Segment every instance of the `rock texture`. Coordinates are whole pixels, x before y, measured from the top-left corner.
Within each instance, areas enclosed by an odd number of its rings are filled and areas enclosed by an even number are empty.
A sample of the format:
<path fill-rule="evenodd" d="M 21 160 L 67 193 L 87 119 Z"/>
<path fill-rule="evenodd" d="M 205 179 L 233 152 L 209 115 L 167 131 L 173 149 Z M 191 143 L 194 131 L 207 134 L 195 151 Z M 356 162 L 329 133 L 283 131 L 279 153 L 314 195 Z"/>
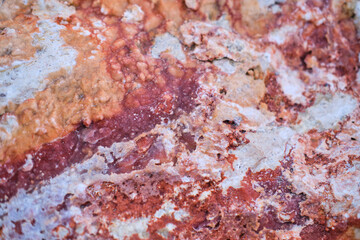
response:
<path fill-rule="evenodd" d="M 237 0 L 50 0 L 15 1 L 5 0 L 0 3 L 0 239 L 298 239 L 360 239 L 360 138 L 359 3 L 354 0 L 298 0 L 267 1 Z"/>

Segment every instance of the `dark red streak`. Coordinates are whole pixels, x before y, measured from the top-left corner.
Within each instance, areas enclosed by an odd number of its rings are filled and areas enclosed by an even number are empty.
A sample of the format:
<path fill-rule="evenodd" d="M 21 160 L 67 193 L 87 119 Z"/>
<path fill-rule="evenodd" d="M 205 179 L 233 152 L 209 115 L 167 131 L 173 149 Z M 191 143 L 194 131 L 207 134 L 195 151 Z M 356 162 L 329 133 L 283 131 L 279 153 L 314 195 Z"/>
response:
<path fill-rule="evenodd" d="M 0 167 L 0 177 L 3 183 L 0 186 L 0 202 L 6 202 L 17 193 L 19 189 L 24 189 L 28 191 L 32 191 L 39 184 L 56 176 L 72 165 L 80 162 L 88 158 L 94 154 L 99 146 L 109 147 L 115 142 L 126 141 L 134 138 L 141 133 L 148 131 L 165 119 L 169 120 L 174 119 L 183 113 L 191 111 L 195 107 L 194 99 L 196 98 L 198 86 L 197 79 L 201 75 L 201 71 L 194 68 L 183 69 L 184 73 L 183 77 L 177 79 L 168 73 L 166 66 L 161 75 L 166 79 L 166 93 L 175 96 L 171 104 L 173 111 L 169 112 L 161 109 L 162 103 L 165 101 L 161 98 L 164 92 L 158 88 L 153 82 L 149 82 L 144 88 L 147 96 L 137 96 L 140 100 L 144 97 L 151 100 L 146 102 L 148 104 L 133 108 L 126 108 L 124 105 L 124 111 L 118 115 L 92 124 L 88 128 L 82 125 L 65 137 L 44 145 L 37 151 L 27 153 L 32 155 L 33 163 L 33 168 L 29 171 L 23 171 L 21 167 L 25 161 L 18 161 L 14 164 L 4 165 Z M 134 168 L 137 169 L 147 167 L 144 163 L 138 164 L 142 165 Z M 11 167 L 13 172 L 6 170 Z M 124 172 L 120 170 L 116 172 Z"/>

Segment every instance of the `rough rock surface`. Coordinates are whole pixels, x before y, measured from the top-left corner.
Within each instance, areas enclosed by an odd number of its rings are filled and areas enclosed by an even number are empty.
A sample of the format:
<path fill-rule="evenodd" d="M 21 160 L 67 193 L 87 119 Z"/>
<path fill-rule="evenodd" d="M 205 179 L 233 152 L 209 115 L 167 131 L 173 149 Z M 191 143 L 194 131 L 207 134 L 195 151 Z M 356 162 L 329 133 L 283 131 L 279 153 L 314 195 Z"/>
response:
<path fill-rule="evenodd" d="M 284 0 L 278 1 L 254 0 L 42 0 L 20 1 L 2 0 L 0 4 L 0 239 L 311 239 L 360 239 L 360 83 L 359 58 L 360 46 L 359 3 L 355 0 Z"/>

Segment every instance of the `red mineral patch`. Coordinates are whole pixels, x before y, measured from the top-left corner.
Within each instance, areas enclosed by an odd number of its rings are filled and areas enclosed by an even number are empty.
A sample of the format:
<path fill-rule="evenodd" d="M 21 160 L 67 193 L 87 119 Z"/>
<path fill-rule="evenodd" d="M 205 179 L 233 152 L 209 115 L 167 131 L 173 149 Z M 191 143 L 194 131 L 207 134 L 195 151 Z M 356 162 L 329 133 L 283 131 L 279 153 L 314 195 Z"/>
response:
<path fill-rule="evenodd" d="M 146 54 L 149 48 L 149 39 L 146 34 L 139 34 L 136 41 L 128 41 L 118 45 L 114 44 L 110 48 L 107 59 L 110 75 L 115 69 L 122 79 L 126 80 L 125 85 L 126 92 L 124 100 L 120 103 L 122 112 L 114 116 L 88 125 L 85 123 L 67 136 L 42 146 L 39 150 L 27 152 L 32 156 L 33 166 L 31 170 L 25 171 L 21 168 L 26 161 L 21 161 L 15 166 L 8 164 L 2 165 L 1 177 L 3 182 L 0 187 L 0 199 L 4 202 L 14 195 L 19 188 L 30 189 L 34 187 L 40 182 L 55 176 L 71 165 L 91 156 L 99 146 L 109 147 L 112 143 L 129 140 L 142 133 L 151 130 L 156 124 L 176 118 L 183 113 L 188 113 L 194 108 L 198 85 L 197 80 L 203 73 L 201 68 L 188 67 L 173 59 L 155 59 Z M 120 172 L 126 172 L 145 167 L 151 158 L 164 156 L 160 146 L 154 146 L 149 149 L 149 159 L 140 163 L 135 160 L 142 156 L 143 152 L 135 152 L 115 168 Z M 115 75 L 113 81 L 121 81 Z"/>

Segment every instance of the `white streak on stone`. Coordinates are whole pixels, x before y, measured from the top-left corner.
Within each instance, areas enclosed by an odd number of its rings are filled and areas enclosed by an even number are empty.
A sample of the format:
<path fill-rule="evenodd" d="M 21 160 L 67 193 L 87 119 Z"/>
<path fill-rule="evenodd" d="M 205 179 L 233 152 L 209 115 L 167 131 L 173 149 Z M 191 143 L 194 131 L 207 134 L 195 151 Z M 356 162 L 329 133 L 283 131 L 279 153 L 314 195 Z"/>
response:
<path fill-rule="evenodd" d="M 142 218 L 126 220 L 128 221 L 115 220 L 109 227 L 110 233 L 115 239 L 121 240 L 127 238 L 125 237 L 130 237 L 135 234 L 137 234 L 140 239 L 146 239 L 149 237 L 149 233 L 147 232 L 148 224 L 150 220 L 150 217 L 142 217 Z"/>
<path fill-rule="evenodd" d="M 10 68 L 0 72 L 0 93 L 5 95 L 5 97 L 0 97 L 0 107 L 6 106 L 9 102 L 20 103 L 27 99 L 32 98 L 36 92 L 41 91 L 46 87 L 47 82 L 46 78 L 50 73 L 58 71 L 64 67 L 69 73 L 76 64 L 77 51 L 70 47 L 64 46 L 65 42 L 60 36 L 60 30 L 64 29 L 64 27 L 49 20 L 38 20 L 39 33 L 33 33 L 33 45 L 39 46 L 40 50 L 36 53 L 34 58 L 29 61 L 23 62 Z"/>
<path fill-rule="evenodd" d="M 343 120 L 345 116 L 346 116 L 353 112 L 358 105 L 358 101 L 350 95 L 345 94 L 341 93 L 338 93 L 333 96 L 331 95 L 319 95 L 316 100 L 315 104 L 306 110 L 305 113 L 300 114 L 301 124 L 295 127 L 301 132 L 305 132 L 314 128 L 321 131 L 327 130 L 335 127 L 337 123 Z"/>
<path fill-rule="evenodd" d="M 168 33 L 164 34 L 156 37 L 154 46 L 153 46 L 151 51 L 152 57 L 157 58 L 159 58 L 161 53 L 164 52 L 168 52 L 174 56 L 177 59 L 181 61 L 185 61 L 186 57 L 182 49 L 182 46 L 180 42 L 177 38 L 172 35 Z"/>

